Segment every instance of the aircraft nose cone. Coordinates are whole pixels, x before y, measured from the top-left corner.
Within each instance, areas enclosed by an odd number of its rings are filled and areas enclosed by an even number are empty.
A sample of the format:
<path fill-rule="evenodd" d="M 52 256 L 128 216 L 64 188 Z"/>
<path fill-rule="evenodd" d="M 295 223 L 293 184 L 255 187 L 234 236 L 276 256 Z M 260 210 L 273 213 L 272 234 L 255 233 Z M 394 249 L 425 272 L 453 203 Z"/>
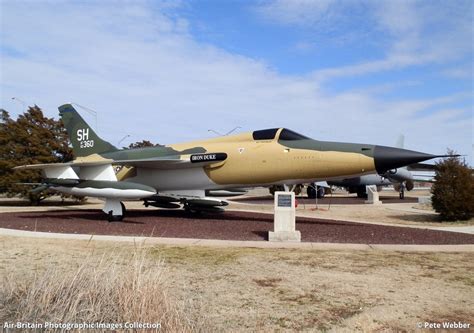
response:
<path fill-rule="evenodd" d="M 379 174 L 381 174 L 389 170 L 405 166 L 438 157 L 440 157 L 443 155 L 433 155 L 415 151 L 397 148 L 382 146 L 374 146 L 374 160 L 376 169 Z"/>

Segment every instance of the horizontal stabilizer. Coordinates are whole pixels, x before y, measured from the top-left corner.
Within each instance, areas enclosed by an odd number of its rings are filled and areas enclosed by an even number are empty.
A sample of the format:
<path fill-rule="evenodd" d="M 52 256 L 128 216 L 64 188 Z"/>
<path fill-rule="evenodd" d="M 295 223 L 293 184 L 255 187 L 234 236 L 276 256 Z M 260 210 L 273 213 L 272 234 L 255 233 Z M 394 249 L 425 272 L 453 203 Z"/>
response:
<path fill-rule="evenodd" d="M 74 179 L 78 179 L 79 178 L 75 172 L 72 168 L 70 163 L 53 163 L 49 164 L 43 164 L 27 165 L 19 166 L 12 168 L 15 170 L 32 170 L 36 169 L 38 170 L 42 170 L 43 177 L 48 178 Z"/>

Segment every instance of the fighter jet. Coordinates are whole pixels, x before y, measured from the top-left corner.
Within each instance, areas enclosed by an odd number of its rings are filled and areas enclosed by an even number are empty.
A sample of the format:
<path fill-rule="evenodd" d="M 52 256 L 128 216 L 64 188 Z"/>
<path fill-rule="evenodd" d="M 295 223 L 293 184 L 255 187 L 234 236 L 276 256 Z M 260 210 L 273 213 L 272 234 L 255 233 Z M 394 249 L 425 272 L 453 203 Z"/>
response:
<path fill-rule="evenodd" d="M 373 174 L 335 180 L 331 180 L 326 183 L 330 186 L 345 187 L 349 193 L 357 193 L 358 198 L 367 198 L 366 186 L 376 185 L 379 192 L 383 186 L 393 185 L 395 190 L 399 193 L 400 200 L 404 198 L 404 193 L 405 189 L 411 191 L 414 187 L 414 181 L 413 174 L 405 168 L 398 168 L 396 169 L 389 170 L 382 174 Z"/>
<path fill-rule="evenodd" d="M 318 141 L 284 128 L 273 128 L 197 141 L 163 146 L 133 149 L 119 149 L 99 137 L 70 104 L 59 106 L 60 115 L 71 141 L 75 160 L 69 163 L 41 164 L 21 166 L 16 169 L 41 169 L 44 179 L 42 186 L 64 193 L 81 196 L 99 197 L 105 201 L 103 210 L 108 216 L 108 221 L 121 221 L 126 211 L 122 201 L 134 199 L 143 200 L 145 205 L 169 208 L 183 208 L 189 211 L 221 211 L 228 203 L 220 198 L 206 196 L 206 192 L 278 184 L 298 184 L 373 173 L 381 173 L 406 165 L 431 159 L 439 156 L 408 150 L 375 145 Z M 122 168 L 116 175 L 115 167 Z"/>

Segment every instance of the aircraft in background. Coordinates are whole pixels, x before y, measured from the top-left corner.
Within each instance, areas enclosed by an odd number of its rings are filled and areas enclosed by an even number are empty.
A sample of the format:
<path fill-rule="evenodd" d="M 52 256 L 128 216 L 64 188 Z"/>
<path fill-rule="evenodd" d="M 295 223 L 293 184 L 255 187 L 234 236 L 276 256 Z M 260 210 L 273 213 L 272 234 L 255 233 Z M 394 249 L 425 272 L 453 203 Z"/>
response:
<path fill-rule="evenodd" d="M 402 149 L 375 145 L 318 141 L 284 128 L 274 128 L 185 143 L 155 147 L 131 149 L 119 149 L 98 137 L 70 103 L 59 107 L 60 115 L 72 143 L 75 160 L 68 163 L 42 164 L 20 166 L 15 169 L 42 169 L 44 180 L 42 187 L 73 195 L 99 197 L 105 201 L 103 209 L 110 221 L 121 220 L 126 212 L 122 200 L 143 200 L 145 205 L 169 208 L 183 208 L 189 211 L 222 211 L 222 207 L 228 205 L 227 201 L 205 195 L 214 191 L 280 184 L 298 184 L 373 173 L 382 174 L 393 169 L 441 156 Z M 113 167 L 123 167 L 116 175 Z"/>
<path fill-rule="evenodd" d="M 393 185 L 395 190 L 399 193 L 400 200 L 404 198 L 404 193 L 405 189 L 411 191 L 414 187 L 414 181 L 413 174 L 405 168 L 399 168 L 397 169 L 390 170 L 381 175 L 377 174 L 366 175 L 338 180 L 333 180 L 326 182 L 330 186 L 344 187 L 349 193 L 357 193 L 358 198 L 367 198 L 366 186 L 376 185 L 379 192 L 383 186 Z"/>

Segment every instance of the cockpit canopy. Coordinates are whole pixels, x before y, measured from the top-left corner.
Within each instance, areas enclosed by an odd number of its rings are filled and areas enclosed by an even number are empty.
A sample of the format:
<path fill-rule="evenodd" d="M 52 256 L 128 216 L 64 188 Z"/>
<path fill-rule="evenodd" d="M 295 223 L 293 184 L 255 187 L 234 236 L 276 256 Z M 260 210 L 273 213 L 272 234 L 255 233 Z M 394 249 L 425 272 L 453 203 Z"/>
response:
<path fill-rule="evenodd" d="M 284 127 L 279 136 L 279 140 L 285 140 L 289 141 L 300 140 L 311 139 L 308 137 L 303 135 L 288 129 L 285 128 Z"/>
<path fill-rule="evenodd" d="M 252 133 L 254 141 L 255 140 L 271 140 L 275 139 L 276 136 L 279 129 L 280 128 L 274 128 L 270 129 L 258 130 Z M 299 140 L 310 139 L 310 138 L 288 129 L 284 128 L 283 128 L 278 137 L 278 140 L 282 140 L 291 141 Z"/>

